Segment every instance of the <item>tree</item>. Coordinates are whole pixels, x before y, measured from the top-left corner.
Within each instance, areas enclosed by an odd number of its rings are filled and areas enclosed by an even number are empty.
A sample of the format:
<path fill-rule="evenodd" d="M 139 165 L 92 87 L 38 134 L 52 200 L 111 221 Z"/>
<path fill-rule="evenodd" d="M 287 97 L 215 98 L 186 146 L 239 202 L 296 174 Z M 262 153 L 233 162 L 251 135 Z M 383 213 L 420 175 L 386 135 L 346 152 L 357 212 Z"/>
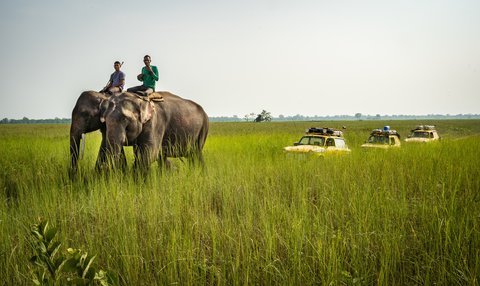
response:
<path fill-rule="evenodd" d="M 272 120 L 272 118 L 271 113 L 266 111 L 267 110 L 262 110 L 262 112 L 256 116 L 255 122 L 260 122 L 264 121 L 268 122 Z"/>
<path fill-rule="evenodd" d="M 362 116 L 362 114 L 360 113 L 356 113 L 355 116 L 358 120 L 360 120 Z"/>
<path fill-rule="evenodd" d="M 247 122 L 251 119 L 255 118 L 255 113 L 251 112 L 253 113 L 246 114 L 244 117 L 244 118 Z"/>

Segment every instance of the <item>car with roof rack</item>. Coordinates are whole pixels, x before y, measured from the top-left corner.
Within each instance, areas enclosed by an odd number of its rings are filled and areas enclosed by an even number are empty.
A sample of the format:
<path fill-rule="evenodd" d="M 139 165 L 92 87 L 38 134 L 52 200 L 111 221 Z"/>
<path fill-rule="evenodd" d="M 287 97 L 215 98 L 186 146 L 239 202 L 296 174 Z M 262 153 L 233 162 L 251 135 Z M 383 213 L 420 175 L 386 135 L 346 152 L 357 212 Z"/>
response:
<path fill-rule="evenodd" d="M 367 141 L 360 147 L 367 148 L 379 148 L 386 149 L 394 147 L 400 147 L 401 145 L 400 138 L 400 134 L 396 130 L 390 129 L 390 126 L 384 126 L 384 129 L 373 129 Z"/>
<path fill-rule="evenodd" d="M 345 154 L 351 151 L 347 145 L 342 131 L 331 128 L 319 128 L 313 127 L 306 130 L 305 134 L 299 141 L 294 143 L 294 146 L 290 146 L 284 147 L 284 152 L 292 154 L 308 154 L 313 155 L 322 156 L 326 154 Z"/>
<path fill-rule="evenodd" d="M 436 141 L 440 139 L 440 137 L 434 125 L 417 125 L 415 129 L 411 130 L 411 134 L 404 140 L 407 142 L 420 142 L 424 143 L 429 142 Z"/>

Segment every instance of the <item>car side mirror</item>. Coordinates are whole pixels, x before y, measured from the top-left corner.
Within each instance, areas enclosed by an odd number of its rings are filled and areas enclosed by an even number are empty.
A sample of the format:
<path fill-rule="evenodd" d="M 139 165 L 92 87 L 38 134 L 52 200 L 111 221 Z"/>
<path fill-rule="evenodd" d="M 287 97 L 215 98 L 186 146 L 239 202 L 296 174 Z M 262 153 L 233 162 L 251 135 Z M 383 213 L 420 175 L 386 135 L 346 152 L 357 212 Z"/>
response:
<path fill-rule="evenodd" d="M 297 142 L 293 143 L 294 146 L 298 146 L 299 144 L 299 142 Z"/>

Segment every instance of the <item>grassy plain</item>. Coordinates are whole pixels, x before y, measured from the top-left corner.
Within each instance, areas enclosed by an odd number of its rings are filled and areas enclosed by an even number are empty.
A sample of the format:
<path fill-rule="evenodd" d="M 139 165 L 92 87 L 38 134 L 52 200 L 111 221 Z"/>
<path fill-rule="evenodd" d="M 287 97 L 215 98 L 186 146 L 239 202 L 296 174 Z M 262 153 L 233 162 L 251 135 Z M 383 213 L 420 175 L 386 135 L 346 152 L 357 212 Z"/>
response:
<path fill-rule="evenodd" d="M 85 155 L 80 164 L 80 176 L 73 181 L 68 178 L 68 125 L 0 125 L 0 276 L 2 285 L 31 285 L 28 262 L 32 253 L 26 241 L 28 227 L 41 216 L 57 227 L 63 247 L 76 247 L 95 254 L 100 267 L 115 271 L 124 285 L 208 284 L 237 285 L 479 285 L 480 272 L 480 120 L 443 120 L 438 121 L 364 121 L 257 123 L 212 123 L 204 152 L 207 168 L 203 172 L 175 159 L 175 170 L 160 174 L 155 166 L 145 181 L 135 181 L 130 171 L 102 176 L 95 175 L 94 165 L 100 142 L 99 133 L 87 134 Z M 285 156 L 281 148 L 297 141 L 308 127 L 321 126 L 339 127 L 347 125 L 345 136 L 352 153 L 344 157 L 300 158 Z M 404 137 L 418 123 L 436 124 L 443 140 L 429 144 L 403 144 L 399 150 L 364 150 L 359 147 L 367 138 L 371 129 L 389 125 Z M 132 151 L 129 146 L 126 150 L 131 167 Z"/>

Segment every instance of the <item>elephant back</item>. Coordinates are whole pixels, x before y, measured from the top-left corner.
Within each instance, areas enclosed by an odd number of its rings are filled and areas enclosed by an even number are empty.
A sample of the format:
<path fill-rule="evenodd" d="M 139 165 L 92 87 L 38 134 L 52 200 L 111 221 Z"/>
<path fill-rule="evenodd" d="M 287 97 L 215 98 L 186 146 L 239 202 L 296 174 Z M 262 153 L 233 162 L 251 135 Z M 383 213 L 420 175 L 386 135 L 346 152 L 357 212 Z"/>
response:
<path fill-rule="evenodd" d="M 155 103 L 159 108 L 157 116 L 159 116 L 160 122 L 165 122 L 165 131 L 164 144 L 182 146 L 180 149 L 188 148 L 189 145 L 194 145 L 195 149 L 202 150 L 205 143 L 208 132 L 208 117 L 202 106 L 195 102 L 181 97 L 168 92 L 159 92 L 164 99 L 164 102 Z"/>

